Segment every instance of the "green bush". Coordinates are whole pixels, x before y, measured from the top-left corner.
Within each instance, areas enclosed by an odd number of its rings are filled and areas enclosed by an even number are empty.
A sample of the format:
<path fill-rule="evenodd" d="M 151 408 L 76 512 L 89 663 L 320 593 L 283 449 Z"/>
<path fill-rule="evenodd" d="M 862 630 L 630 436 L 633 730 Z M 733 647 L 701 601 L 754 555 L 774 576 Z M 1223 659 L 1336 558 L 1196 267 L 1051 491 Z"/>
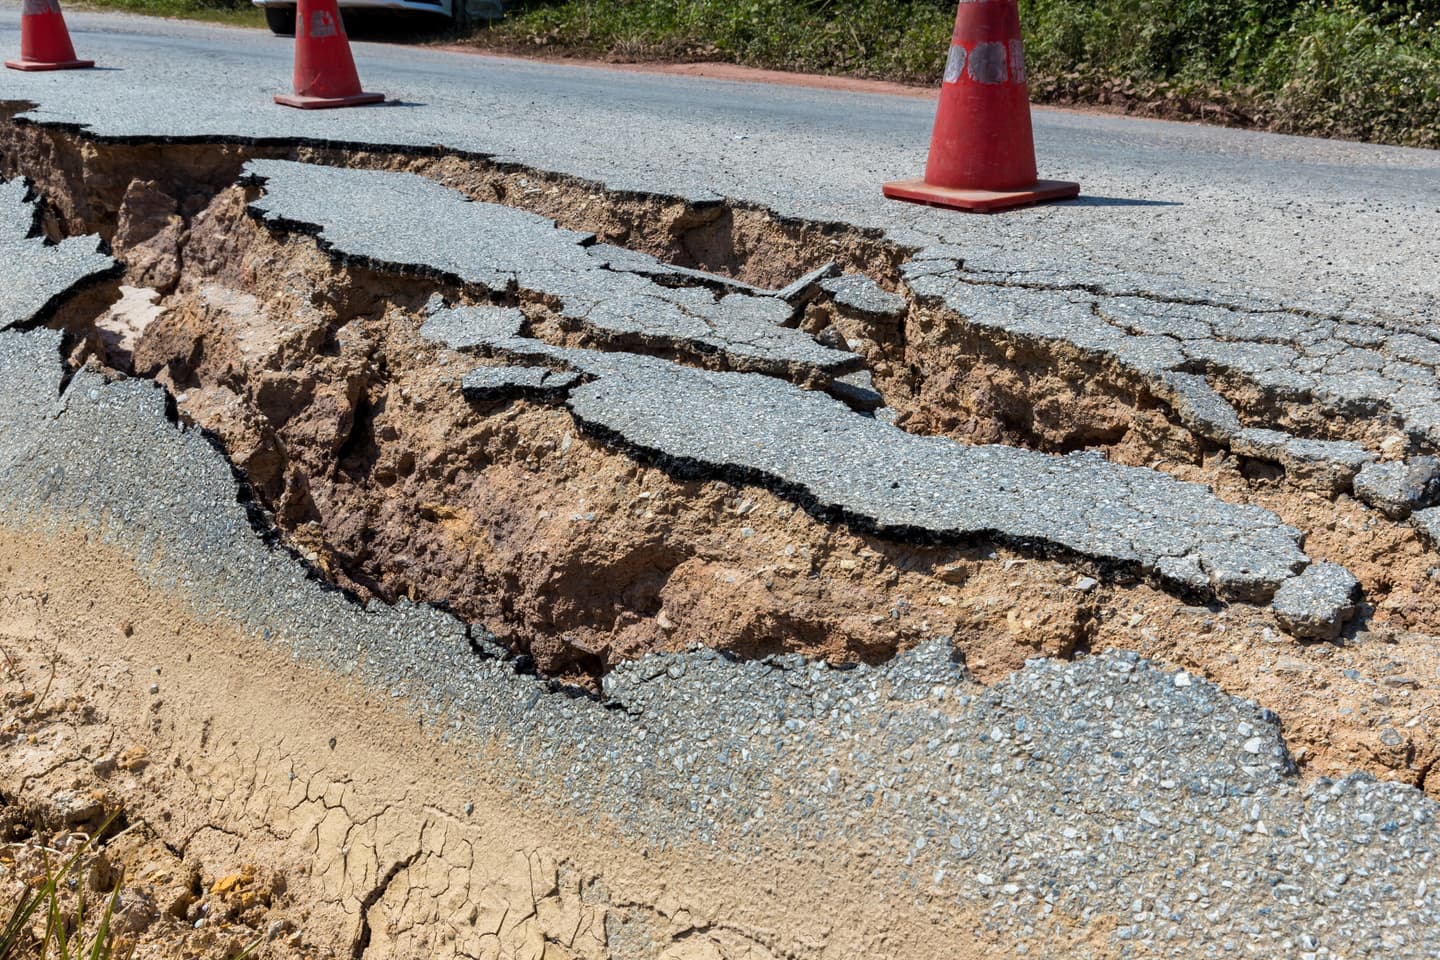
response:
<path fill-rule="evenodd" d="M 1419 11 L 1404 20 L 1387 19 L 1386 11 L 1370 12 L 1358 2 L 1311 8 L 1271 50 L 1260 70 L 1263 87 L 1274 95 L 1277 126 L 1298 132 L 1316 132 L 1342 137 L 1440 147 L 1440 29 L 1431 13 L 1429 20 Z"/>

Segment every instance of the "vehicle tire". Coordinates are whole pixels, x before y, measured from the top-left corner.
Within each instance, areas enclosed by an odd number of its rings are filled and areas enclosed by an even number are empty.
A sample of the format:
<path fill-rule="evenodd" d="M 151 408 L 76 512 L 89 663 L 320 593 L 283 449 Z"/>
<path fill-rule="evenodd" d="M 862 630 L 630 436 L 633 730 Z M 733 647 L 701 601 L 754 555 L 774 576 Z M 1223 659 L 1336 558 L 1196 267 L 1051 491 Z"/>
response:
<path fill-rule="evenodd" d="M 294 36 L 296 27 L 297 12 L 295 7 L 266 6 L 264 10 L 266 21 L 273 34 L 279 36 Z"/>

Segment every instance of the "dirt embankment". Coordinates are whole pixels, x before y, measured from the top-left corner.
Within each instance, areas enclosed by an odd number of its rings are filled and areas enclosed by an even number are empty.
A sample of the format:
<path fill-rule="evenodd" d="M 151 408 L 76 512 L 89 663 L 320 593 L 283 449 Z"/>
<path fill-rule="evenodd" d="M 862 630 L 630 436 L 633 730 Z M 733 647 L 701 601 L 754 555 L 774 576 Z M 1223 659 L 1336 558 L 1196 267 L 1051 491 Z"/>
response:
<path fill-rule="evenodd" d="M 99 318 L 72 310 L 57 320 L 72 332 L 72 362 L 154 379 L 172 392 L 182 417 L 215 432 L 288 541 L 332 580 L 365 598 L 439 601 L 533 659 L 544 673 L 588 687 L 616 661 L 698 643 L 750 657 L 791 650 L 840 662 L 877 661 L 932 636 L 949 636 L 981 679 L 1001 677 L 1030 658 L 1123 647 L 1191 670 L 1277 711 L 1303 766 L 1327 774 L 1362 768 L 1440 792 L 1429 772 L 1440 751 L 1433 715 L 1439 662 L 1430 639 L 1440 626 L 1436 562 L 1410 531 L 1343 496 L 1334 501 L 1298 488 L 1283 475 L 1196 439 L 1140 383 L 1075 353 L 1024 346 L 981 333 L 934 305 L 913 303 L 900 323 L 849 314 L 824 297 L 810 304 L 801 323 L 862 353 L 901 427 L 971 442 L 1007 442 L 1055 452 L 1085 449 L 1213 485 L 1225 499 L 1267 507 L 1306 532 L 1309 555 L 1342 563 L 1362 579 L 1367 601 L 1357 627 L 1339 644 L 1301 644 L 1283 636 L 1269 613 L 1246 605 L 1198 607 L 1144 584 L 1104 577 L 1099 571 L 980 544 L 961 549 L 895 544 L 821 522 L 767 489 L 680 480 L 585 436 L 565 410 L 530 401 L 472 405 L 460 396 L 459 379 L 475 362 L 420 338 L 417 328 L 431 295 L 467 303 L 490 295 L 432 279 L 399 277 L 336 261 L 306 237 L 273 235 L 245 214 L 246 189 L 231 186 L 243 158 L 284 152 L 200 146 L 158 148 L 102 145 L 30 128 L 9 128 L 6 173 L 31 173 L 55 206 L 54 230 L 99 232 L 112 239 L 135 291 L 127 308 Z M 421 172 L 477 198 L 522 206 L 630 248 L 774 288 L 829 259 L 893 287 L 906 252 L 841 227 L 777 222 L 761 210 L 607 194 L 590 184 L 493 167 L 471 159 L 299 151 L 301 159 Z M 582 344 L 542 297 L 509 295 L 544 337 Z"/>

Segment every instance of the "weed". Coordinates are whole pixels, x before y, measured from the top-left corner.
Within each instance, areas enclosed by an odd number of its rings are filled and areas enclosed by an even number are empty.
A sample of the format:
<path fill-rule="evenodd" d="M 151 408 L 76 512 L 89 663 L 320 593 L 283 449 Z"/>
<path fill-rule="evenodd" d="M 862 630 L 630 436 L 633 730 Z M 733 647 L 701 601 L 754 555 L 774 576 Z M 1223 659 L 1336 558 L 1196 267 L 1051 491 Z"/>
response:
<path fill-rule="evenodd" d="M 42 851 L 44 859 L 43 879 L 38 888 L 21 895 L 0 935 L 0 960 L 20 960 L 23 956 L 43 960 L 112 960 L 114 945 L 110 924 L 121 888 L 119 878 L 105 906 L 94 937 L 87 946 L 84 926 L 86 902 L 84 884 L 77 885 L 77 903 L 72 923 L 61 905 L 62 894 L 92 844 L 115 820 L 118 813 L 110 816 L 96 833 L 87 839 L 63 863 L 53 864 L 48 850 Z M 44 908 L 45 931 L 38 944 L 34 943 L 31 920 Z"/>
<path fill-rule="evenodd" d="M 122 943 L 113 926 L 124 883 L 123 870 L 116 873 L 113 888 L 100 905 L 98 918 L 93 914 L 97 906 L 89 900 L 85 885 L 79 877 L 87 855 L 115 822 L 119 814 L 117 810 L 65 860 L 53 860 L 51 851 L 42 848 L 42 872 L 38 886 L 30 886 L 20 896 L 0 933 L 0 960 L 129 960 L 135 952 L 136 943 Z M 257 938 L 232 960 L 244 960 L 257 949 L 261 941 Z M 37 937 L 35 931 L 42 919 L 44 923 L 43 933 Z"/>

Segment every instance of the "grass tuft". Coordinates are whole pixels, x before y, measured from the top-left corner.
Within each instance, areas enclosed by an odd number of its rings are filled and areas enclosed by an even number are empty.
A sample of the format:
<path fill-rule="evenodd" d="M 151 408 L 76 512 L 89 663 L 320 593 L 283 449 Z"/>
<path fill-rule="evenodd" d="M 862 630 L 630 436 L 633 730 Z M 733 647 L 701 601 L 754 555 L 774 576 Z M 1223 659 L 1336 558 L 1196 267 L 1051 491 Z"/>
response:
<path fill-rule="evenodd" d="M 114 926 L 124 886 L 124 871 L 116 871 L 113 889 L 98 902 L 93 901 L 81 876 L 97 845 L 120 816 L 117 810 L 66 859 L 55 860 L 48 849 L 42 848 L 41 873 L 24 884 L 0 933 L 0 960 L 131 960 L 139 943 L 118 936 Z M 259 937 L 234 956 L 233 960 L 245 960 L 260 947 Z"/>
<path fill-rule="evenodd" d="M 75 901 L 73 908 L 66 905 L 64 893 L 71 887 L 83 858 L 97 837 L 102 836 L 119 813 L 111 815 L 94 835 L 84 841 L 67 859 L 56 863 L 45 852 L 43 876 L 38 887 L 21 895 L 13 907 L 9 919 L 0 931 L 0 960 L 19 960 L 23 957 L 38 960 L 114 960 L 116 940 L 112 933 L 111 923 L 120 895 L 123 877 L 117 877 L 115 886 L 105 903 L 92 935 L 86 931 L 87 898 L 84 884 L 74 883 Z M 38 912 L 46 919 L 43 935 L 36 941 L 31 925 Z"/>

